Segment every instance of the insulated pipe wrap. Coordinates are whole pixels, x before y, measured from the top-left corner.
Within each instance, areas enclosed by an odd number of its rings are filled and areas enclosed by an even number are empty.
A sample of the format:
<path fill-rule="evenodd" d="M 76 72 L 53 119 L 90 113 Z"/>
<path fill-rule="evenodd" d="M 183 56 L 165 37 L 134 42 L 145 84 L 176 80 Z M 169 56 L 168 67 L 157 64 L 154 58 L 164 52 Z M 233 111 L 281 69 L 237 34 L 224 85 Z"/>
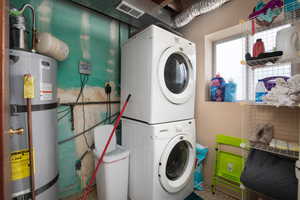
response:
<path fill-rule="evenodd" d="M 194 4 L 190 7 L 175 17 L 174 22 L 176 28 L 179 28 L 184 26 L 191 22 L 194 18 L 202 14 L 209 12 L 218 8 L 224 4 L 232 0 L 200 0 L 200 1 Z"/>

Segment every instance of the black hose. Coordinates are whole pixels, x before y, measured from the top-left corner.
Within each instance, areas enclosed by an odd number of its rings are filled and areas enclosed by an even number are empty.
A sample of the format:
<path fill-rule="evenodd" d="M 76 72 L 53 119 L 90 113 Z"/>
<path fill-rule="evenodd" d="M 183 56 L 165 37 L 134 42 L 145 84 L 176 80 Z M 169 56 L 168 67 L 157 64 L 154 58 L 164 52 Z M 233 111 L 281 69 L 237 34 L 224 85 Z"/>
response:
<path fill-rule="evenodd" d="M 118 116 L 119 112 L 118 112 L 113 115 L 105 119 L 94 125 L 86 130 L 82 131 L 82 132 L 75 135 L 66 139 L 62 140 L 58 142 L 58 145 L 60 145 L 67 142 L 72 140 L 92 130 L 98 126 L 104 123 L 109 119 L 114 118 L 112 117 Z"/>

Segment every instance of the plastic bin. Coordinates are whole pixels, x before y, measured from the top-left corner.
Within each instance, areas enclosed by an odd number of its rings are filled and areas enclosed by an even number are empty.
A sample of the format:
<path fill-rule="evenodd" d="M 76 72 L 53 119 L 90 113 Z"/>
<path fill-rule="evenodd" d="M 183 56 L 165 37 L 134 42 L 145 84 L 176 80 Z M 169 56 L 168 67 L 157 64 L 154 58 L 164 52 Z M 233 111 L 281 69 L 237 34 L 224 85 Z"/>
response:
<path fill-rule="evenodd" d="M 98 200 L 128 200 L 128 187 L 129 165 L 129 150 L 128 150 L 121 146 L 116 144 L 116 136 L 114 135 L 109 146 L 108 150 L 103 158 L 103 162 L 100 167 L 99 171 L 97 173 L 96 177 Z M 103 151 L 110 134 L 113 129 L 113 125 L 105 125 L 103 126 L 98 126 L 95 130 L 94 134 L 95 146 L 95 166 L 99 158 L 98 157 Z"/>
<path fill-rule="evenodd" d="M 103 159 L 103 163 L 101 166 L 96 178 L 98 199 L 101 200 L 128 200 L 128 182 L 129 160 L 129 151 L 125 149 L 118 145 L 116 149 L 106 154 Z"/>

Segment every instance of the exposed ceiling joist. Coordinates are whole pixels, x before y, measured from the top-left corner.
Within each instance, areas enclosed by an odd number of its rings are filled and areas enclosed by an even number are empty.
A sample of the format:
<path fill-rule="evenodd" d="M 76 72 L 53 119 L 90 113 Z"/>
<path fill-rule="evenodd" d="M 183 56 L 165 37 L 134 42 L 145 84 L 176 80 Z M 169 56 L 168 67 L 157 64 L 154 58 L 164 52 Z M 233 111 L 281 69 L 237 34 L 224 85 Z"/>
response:
<path fill-rule="evenodd" d="M 173 2 L 175 1 L 173 0 L 162 0 L 159 4 L 163 7 L 167 6 L 167 5 L 172 3 Z"/>
<path fill-rule="evenodd" d="M 162 7 L 166 7 L 167 6 L 176 12 L 181 12 L 182 10 L 182 5 L 180 0 L 151 0 L 154 2 L 158 4 Z"/>
<path fill-rule="evenodd" d="M 191 6 L 194 2 L 198 1 L 200 0 L 151 0 L 154 2 L 158 4 L 162 7 L 168 7 L 170 8 L 177 13 L 179 13 Z"/>
<path fill-rule="evenodd" d="M 177 3 L 181 5 L 183 10 L 186 9 L 196 2 L 196 0 L 176 0 L 174 0 L 179 2 Z M 200 0 L 197 0 L 198 1 Z"/>
<path fill-rule="evenodd" d="M 170 7 L 177 12 L 182 12 L 183 11 L 183 7 L 180 0 L 172 0 L 174 1 L 170 2 L 168 6 Z"/>

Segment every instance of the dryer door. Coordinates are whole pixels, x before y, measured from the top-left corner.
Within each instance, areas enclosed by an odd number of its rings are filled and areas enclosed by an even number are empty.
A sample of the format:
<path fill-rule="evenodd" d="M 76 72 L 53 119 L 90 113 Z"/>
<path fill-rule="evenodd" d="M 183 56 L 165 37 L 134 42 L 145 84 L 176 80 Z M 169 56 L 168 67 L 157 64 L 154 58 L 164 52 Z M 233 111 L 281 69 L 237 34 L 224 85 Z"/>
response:
<path fill-rule="evenodd" d="M 195 74 L 194 69 L 190 60 L 188 56 L 183 52 L 182 48 L 176 47 L 171 47 L 164 51 L 159 61 L 158 74 L 161 89 L 165 97 L 171 102 L 175 104 L 182 104 L 186 102 L 193 95 L 195 82 Z"/>
<path fill-rule="evenodd" d="M 195 159 L 195 149 L 193 143 L 188 140 L 185 135 L 178 135 L 173 139 L 169 142 L 162 155 L 159 165 L 159 174 L 158 174 L 160 182 L 162 186 L 166 191 L 170 193 L 174 193 L 178 192 L 184 188 L 191 178 L 194 167 Z"/>

